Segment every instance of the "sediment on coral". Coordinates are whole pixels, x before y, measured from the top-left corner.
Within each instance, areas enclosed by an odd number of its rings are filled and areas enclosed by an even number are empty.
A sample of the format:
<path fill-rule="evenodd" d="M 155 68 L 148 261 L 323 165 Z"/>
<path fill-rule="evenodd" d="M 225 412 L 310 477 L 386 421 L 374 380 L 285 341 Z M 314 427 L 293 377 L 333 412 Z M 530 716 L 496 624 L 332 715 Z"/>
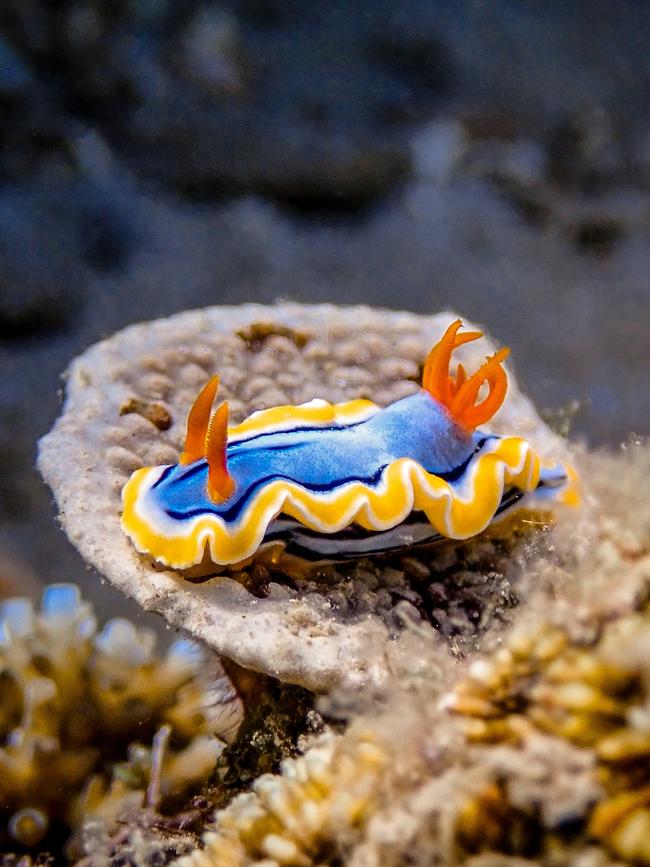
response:
<path fill-rule="evenodd" d="M 485 652 L 462 664 L 417 643 L 421 636 L 415 631 L 410 656 L 402 658 L 379 702 L 369 702 L 349 693 L 338 699 L 352 720 L 344 733 L 321 735 L 300 757 L 283 762 L 280 773 L 257 778 L 251 790 L 217 813 L 199 848 L 176 863 L 176 867 L 224 867 L 343 864 L 353 867 L 402 867 L 429 864 L 487 866 L 650 865 L 650 511 L 637 484 L 650 464 L 650 445 L 637 444 L 616 455 L 586 455 L 582 461 L 589 487 L 582 525 L 569 534 L 561 526 L 547 535 L 545 552 L 526 567 L 529 588 L 510 630 L 495 628 L 485 636 Z"/>
<path fill-rule="evenodd" d="M 73 584 L 47 586 L 38 609 L 26 598 L 7 599 L 0 608 L 0 846 L 6 851 L 60 851 L 67 838 L 91 818 L 110 824 L 124 811 L 143 804 L 154 813 L 177 811 L 208 779 L 228 740 L 233 739 L 241 718 L 241 703 L 216 658 L 185 639 L 174 642 L 165 653 L 156 653 L 154 633 L 122 619 L 111 620 L 99 629 L 92 609 Z"/>

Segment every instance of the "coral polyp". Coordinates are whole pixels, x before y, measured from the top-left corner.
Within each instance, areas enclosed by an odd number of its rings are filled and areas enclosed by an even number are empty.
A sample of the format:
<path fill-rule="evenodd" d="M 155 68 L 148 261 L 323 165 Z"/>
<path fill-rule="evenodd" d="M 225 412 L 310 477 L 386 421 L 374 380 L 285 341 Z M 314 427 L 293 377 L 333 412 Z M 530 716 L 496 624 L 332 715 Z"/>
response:
<path fill-rule="evenodd" d="M 378 786 L 389 757 L 369 732 L 366 737 L 347 743 L 331 734 L 323 735 L 303 757 L 283 761 L 280 775 L 265 774 L 256 780 L 251 792 L 239 796 L 219 814 L 218 831 L 206 834 L 203 848 L 178 860 L 174 867 L 237 867 L 257 863 L 302 867 L 329 862 L 336 854 L 336 840 L 348 832 L 357 834 L 378 804 Z"/>
<path fill-rule="evenodd" d="M 489 661 L 475 663 L 469 678 L 457 686 L 449 704 L 455 712 L 467 718 L 466 733 L 473 742 L 521 742 L 528 725 L 592 751 L 597 762 L 598 779 L 605 793 L 590 818 L 589 833 L 607 844 L 619 857 L 650 864 L 650 608 L 605 625 L 594 646 L 577 646 L 565 630 L 546 624 L 533 633 L 521 630 L 512 635 L 508 644 Z"/>
<path fill-rule="evenodd" d="M 239 700 L 217 661 L 186 640 L 175 641 L 166 653 L 156 654 L 154 634 L 123 619 L 110 620 L 100 631 L 92 609 L 73 584 L 47 586 L 38 609 L 26 598 L 7 599 L 0 607 L 0 835 L 4 847 L 35 848 L 49 837 L 63 838 L 93 813 L 116 814 L 128 795 L 155 808 L 201 784 L 210 774 L 227 740 L 233 736 L 240 718 Z"/>

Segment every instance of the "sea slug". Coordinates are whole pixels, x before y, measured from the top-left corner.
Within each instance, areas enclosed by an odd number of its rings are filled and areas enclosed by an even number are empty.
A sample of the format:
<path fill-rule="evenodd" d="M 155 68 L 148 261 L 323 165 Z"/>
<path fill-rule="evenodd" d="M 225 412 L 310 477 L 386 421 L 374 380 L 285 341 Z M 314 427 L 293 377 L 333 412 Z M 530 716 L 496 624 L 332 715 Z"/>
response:
<path fill-rule="evenodd" d="M 541 459 L 531 444 L 519 436 L 501 436 L 480 429 L 502 405 L 507 389 L 507 375 L 502 365 L 509 351 L 501 348 L 469 377 L 460 363 L 453 378 L 448 370 L 454 349 L 483 335 L 479 332 L 461 332 L 462 322 L 456 319 L 427 356 L 420 391 L 383 408 L 362 398 L 337 405 L 318 399 L 299 406 L 281 406 L 255 412 L 238 425 L 230 427 L 227 401 L 211 412 L 220 380 L 215 376 L 204 386 L 189 414 L 184 449 L 178 464 L 143 468 L 135 471 L 123 489 L 122 527 L 137 549 L 166 566 L 184 570 L 207 559 L 218 565 L 236 564 L 252 557 L 263 543 L 281 543 L 287 552 L 309 560 L 342 560 L 430 543 L 442 538 L 465 539 L 482 532 L 488 525 L 516 508 L 578 502 L 575 476 L 571 468 Z"/>

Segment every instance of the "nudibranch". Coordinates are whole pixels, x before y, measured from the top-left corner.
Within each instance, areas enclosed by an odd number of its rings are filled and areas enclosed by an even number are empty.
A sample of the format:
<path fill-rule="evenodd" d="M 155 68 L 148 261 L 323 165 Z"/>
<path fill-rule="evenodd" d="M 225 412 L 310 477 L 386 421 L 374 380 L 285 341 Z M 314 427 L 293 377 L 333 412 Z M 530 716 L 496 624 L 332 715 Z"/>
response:
<path fill-rule="evenodd" d="M 576 474 L 563 464 L 542 460 L 529 442 L 519 436 L 502 436 L 479 429 L 497 412 L 507 393 L 507 375 L 502 364 L 510 350 L 500 349 L 469 377 L 460 363 L 453 378 L 449 371 L 453 350 L 482 336 L 481 332 L 461 332 L 462 322 L 454 321 L 426 358 L 420 390 L 383 408 L 364 398 L 334 405 L 319 399 L 297 406 L 282 406 L 254 412 L 240 424 L 230 427 L 227 401 L 212 412 L 220 380 L 215 376 L 203 387 L 188 416 L 186 440 L 178 464 L 143 468 L 135 471 L 123 489 L 122 527 L 137 550 L 174 569 L 187 569 L 206 560 L 221 565 L 241 563 L 254 555 L 263 543 L 282 543 L 286 552 L 310 560 L 344 560 L 428 543 L 445 538 L 460 540 L 474 536 L 511 511 L 524 506 L 548 509 L 553 502 L 577 503 Z"/>

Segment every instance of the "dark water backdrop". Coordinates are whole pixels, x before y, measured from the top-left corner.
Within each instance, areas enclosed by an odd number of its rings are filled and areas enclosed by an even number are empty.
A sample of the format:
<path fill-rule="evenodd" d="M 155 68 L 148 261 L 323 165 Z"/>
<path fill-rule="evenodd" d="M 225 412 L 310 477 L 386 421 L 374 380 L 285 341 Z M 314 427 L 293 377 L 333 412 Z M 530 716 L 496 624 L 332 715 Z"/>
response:
<path fill-rule="evenodd" d="M 83 579 L 85 569 L 54 523 L 50 496 L 33 470 L 35 440 L 52 425 L 60 407 L 60 373 L 75 353 L 125 324 L 207 304 L 286 298 L 305 301 L 361 302 L 427 312 L 451 306 L 511 346 L 522 383 L 543 409 L 577 403 L 572 432 L 596 444 L 617 445 L 632 433 L 647 434 L 650 411 L 650 6 L 637 0 L 556 2 L 388 0 L 1 0 L 0 9 L 0 573 L 10 593 L 32 581 Z"/>

